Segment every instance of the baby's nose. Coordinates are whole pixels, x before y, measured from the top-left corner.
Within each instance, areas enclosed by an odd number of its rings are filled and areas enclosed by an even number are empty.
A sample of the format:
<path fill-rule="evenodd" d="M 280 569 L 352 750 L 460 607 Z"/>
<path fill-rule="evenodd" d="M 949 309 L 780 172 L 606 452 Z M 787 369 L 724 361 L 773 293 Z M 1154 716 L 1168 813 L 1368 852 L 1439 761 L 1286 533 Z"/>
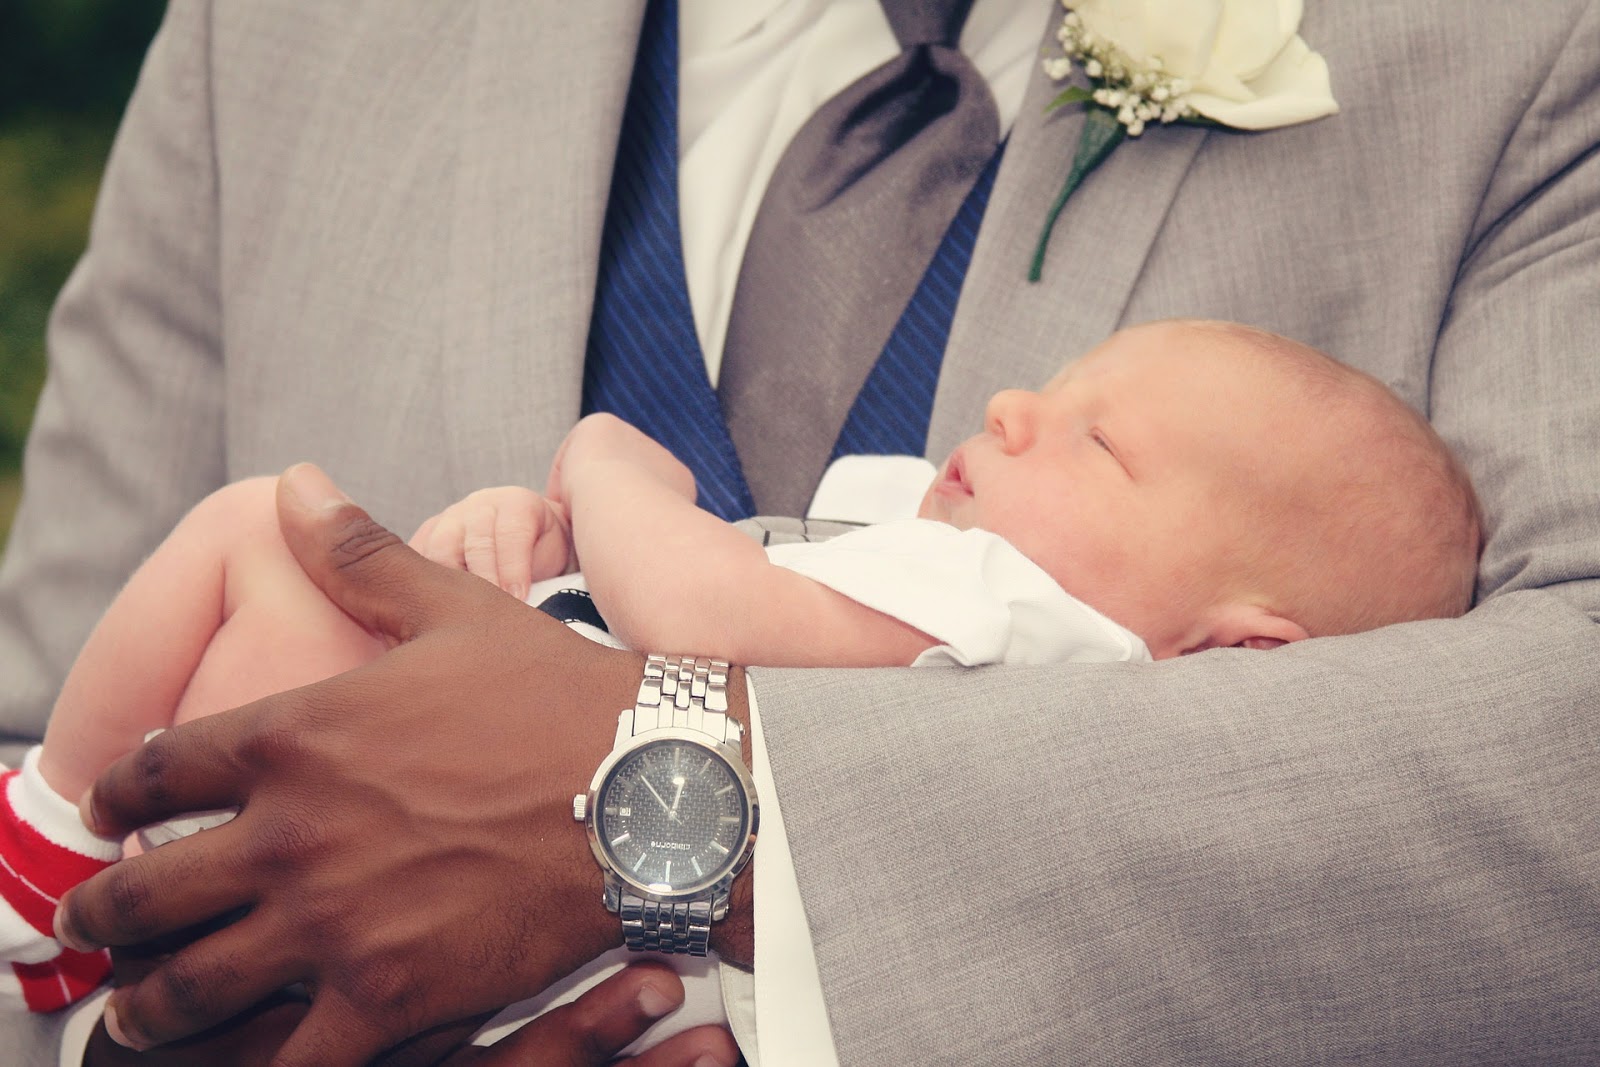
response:
<path fill-rule="evenodd" d="M 1032 413 L 1036 394 L 1023 390 L 1012 389 L 999 392 L 992 397 L 986 409 L 985 430 L 1000 439 L 1004 451 L 1011 454 L 1019 453 L 1031 445 L 1033 429 Z"/>

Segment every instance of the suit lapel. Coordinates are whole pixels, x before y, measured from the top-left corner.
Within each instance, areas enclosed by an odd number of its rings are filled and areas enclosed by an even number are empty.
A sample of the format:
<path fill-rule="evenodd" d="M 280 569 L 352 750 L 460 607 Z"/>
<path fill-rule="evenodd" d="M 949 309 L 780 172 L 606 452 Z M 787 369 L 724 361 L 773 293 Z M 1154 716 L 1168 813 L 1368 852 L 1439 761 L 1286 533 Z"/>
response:
<path fill-rule="evenodd" d="M 584 353 L 610 177 L 644 2 L 565 5 L 558 10 L 517 0 L 479 0 L 476 32 L 467 69 L 459 169 L 447 268 L 442 387 L 449 446 L 450 480 L 458 491 L 495 481 L 540 486 L 560 439 L 578 416 Z"/>
<path fill-rule="evenodd" d="M 928 455 L 939 458 L 979 427 L 986 398 L 1004 387 L 1038 387 L 1070 359 L 1082 354 L 1116 329 L 1168 209 L 1206 133 L 1199 128 L 1176 126 L 1153 129 L 1137 140 L 1127 140 L 1075 192 L 1057 224 L 1040 284 L 1029 284 L 1025 273 L 1046 214 L 1068 170 L 1083 122 L 1082 107 L 1066 107 L 1046 116 L 1044 107 L 1060 89 L 1036 66 L 1007 148 L 967 275 L 945 355 L 929 433 Z M 1053 6 L 1042 48 L 1053 51 L 1057 9 Z"/>

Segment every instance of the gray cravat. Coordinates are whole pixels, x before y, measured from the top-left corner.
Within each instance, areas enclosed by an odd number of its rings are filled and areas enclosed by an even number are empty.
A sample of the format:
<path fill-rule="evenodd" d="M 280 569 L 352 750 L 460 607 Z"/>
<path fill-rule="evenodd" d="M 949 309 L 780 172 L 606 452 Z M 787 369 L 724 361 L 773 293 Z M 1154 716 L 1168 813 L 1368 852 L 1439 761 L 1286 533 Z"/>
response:
<path fill-rule="evenodd" d="M 881 0 L 902 52 L 828 100 L 795 135 L 774 172 L 751 231 L 732 308 L 718 391 L 759 514 L 803 515 L 855 396 L 916 289 L 953 218 L 997 147 L 998 112 L 985 78 L 955 46 L 972 0 Z"/>

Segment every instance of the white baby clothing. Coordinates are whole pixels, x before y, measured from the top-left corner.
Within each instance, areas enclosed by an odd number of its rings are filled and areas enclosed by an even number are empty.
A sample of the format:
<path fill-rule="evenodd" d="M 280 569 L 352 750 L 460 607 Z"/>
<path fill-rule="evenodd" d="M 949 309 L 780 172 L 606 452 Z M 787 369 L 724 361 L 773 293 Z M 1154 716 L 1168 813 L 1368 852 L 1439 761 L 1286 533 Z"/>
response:
<path fill-rule="evenodd" d="M 871 526 L 822 542 L 768 546 L 769 559 L 940 640 L 941 644 L 920 654 L 913 666 L 1143 661 L 1151 658 L 1141 638 L 1063 590 L 1049 575 L 998 535 L 979 529 L 960 530 L 938 521 L 912 518 Z"/>

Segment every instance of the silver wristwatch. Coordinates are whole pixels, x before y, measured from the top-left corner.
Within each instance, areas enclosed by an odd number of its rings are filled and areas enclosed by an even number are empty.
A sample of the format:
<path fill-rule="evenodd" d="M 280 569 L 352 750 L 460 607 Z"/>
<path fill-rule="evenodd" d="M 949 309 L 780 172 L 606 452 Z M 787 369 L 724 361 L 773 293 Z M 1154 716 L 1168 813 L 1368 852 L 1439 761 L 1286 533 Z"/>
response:
<path fill-rule="evenodd" d="M 649 655 L 635 706 L 621 711 L 613 749 L 593 776 L 587 792 L 574 797 L 574 818 L 586 825 L 591 848 L 604 873 L 603 905 L 620 916 L 626 945 L 631 949 L 705 956 L 712 923 L 726 916 L 731 882 L 749 861 L 757 834 L 759 812 L 753 781 L 741 758 L 742 726 L 727 714 L 728 663 L 708 658 Z"/>

